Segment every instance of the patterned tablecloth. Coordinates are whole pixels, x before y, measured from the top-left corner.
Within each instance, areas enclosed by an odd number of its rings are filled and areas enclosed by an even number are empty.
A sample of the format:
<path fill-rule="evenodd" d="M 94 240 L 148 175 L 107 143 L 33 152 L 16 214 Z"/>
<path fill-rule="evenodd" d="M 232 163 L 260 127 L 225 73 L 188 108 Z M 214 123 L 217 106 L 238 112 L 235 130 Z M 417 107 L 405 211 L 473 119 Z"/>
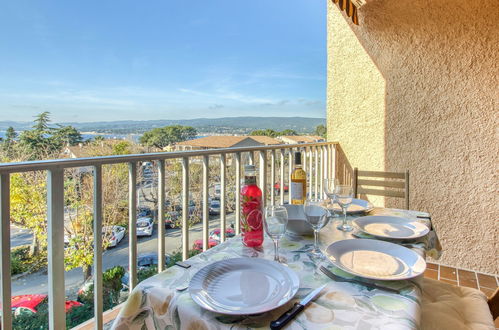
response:
<path fill-rule="evenodd" d="M 296 237 L 286 236 L 281 241 L 280 255 L 286 258 L 288 266 L 297 273 L 300 279 L 300 288 L 293 301 L 275 310 L 258 315 L 242 316 L 231 316 L 214 313 L 201 308 L 191 299 L 188 290 L 180 291 L 175 289 L 186 285 L 191 277 L 201 268 L 216 261 L 238 257 L 257 257 L 273 260 L 273 244 L 270 238 L 266 237 L 263 247 L 260 251 L 243 246 L 239 235 L 213 248 L 188 260 L 192 267 L 185 269 L 178 266 L 174 266 L 142 282 L 133 290 L 113 325 L 113 329 L 121 330 L 128 329 L 231 329 L 268 328 L 270 321 L 275 319 L 291 307 L 294 302 L 304 297 L 313 289 L 323 284 L 328 284 L 317 300 L 309 304 L 301 314 L 288 325 L 285 329 L 419 329 L 421 293 L 420 286 L 420 278 L 409 281 L 392 281 L 379 283 L 401 290 L 400 295 L 377 289 L 370 289 L 358 284 L 333 281 L 317 270 L 320 263 L 324 264 L 337 275 L 347 278 L 354 277 L 323 261 L 314 260 L 306 253 L 313 244 L 313 237 Z M 345 233 L 336 229 L 338 220 L 329 223 L 320 233 L 321 246 L 324 247 L 335 241 L 345 239 L 354 239 L 353 233 Z M 429 250 L 438 258 L 440 247 L 436 236 L 432 230 L 428 238 L 414 242 L 404 242 L 423 255 Z M 416 219 L 432 227 L 429 220 L 416 218 L 421 212 L 390 209 L 375 209 L 372 214 L 382 214 L 399 215 Z"/>

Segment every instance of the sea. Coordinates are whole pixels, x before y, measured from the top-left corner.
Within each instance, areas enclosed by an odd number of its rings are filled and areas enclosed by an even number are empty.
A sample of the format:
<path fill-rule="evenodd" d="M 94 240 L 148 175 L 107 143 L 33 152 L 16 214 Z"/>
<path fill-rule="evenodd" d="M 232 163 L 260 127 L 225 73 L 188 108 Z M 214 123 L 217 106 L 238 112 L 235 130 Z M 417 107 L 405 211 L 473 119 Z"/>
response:
<path fill-rule="evenodd" d="M 129 140 L 131 140 L 137 143 L 139 139 L 142 134 L 115 134 L 93 133 L 81 133 L 83 140 L 93 139 L 94 137 L 98 136 L 102 136 L 107 139 Z M 6 133 L 5 131 L 0 131 L 0 138 L 4 138 Z M 21 132 L 17 132 L 18 134 Z"/>

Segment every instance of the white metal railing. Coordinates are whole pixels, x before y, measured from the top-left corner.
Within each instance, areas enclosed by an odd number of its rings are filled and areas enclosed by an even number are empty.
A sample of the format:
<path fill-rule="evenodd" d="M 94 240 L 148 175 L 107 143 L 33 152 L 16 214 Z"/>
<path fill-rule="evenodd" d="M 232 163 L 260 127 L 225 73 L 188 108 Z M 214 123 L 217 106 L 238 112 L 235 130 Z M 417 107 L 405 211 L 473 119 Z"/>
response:
<path fill-rule="evenodd" d="M 302 158 L 304 169 L 308 171 L 309 192 L 313 192 L 317 195 L 322 193 L 322 180 L 335 174 L 336 162 L 336 143 L 330 142 L 315 143 L 187 151 L 71 159 L 63 159 L 0 164 L 0 237 L 1 259 L 0 263 L 1 319 L 1 329 L 12 329 L 11 307 L 10 244 L 10 174 L 15 173 L 37 171 L 47 171 L 48 265 L 49 329 L 65 329 L 64 235 L 64 170 L 79 167 L 93 167 L 93 193 L 94 290 L 95 328 L 101 330 L 103 325 L 102 260 L 102 165 L 128 163 L 129 217 L 129 253 L 130 291 L 134 288 L 137 282 L 137 248 L 136 225 L 137 197 L 137 162 L 155 161 L 158 172 L 158 272 L 165 270 L 165 228 L 163 223 L 165 214 L 165 160 L 180 159 L 182 168 L 182 256 L 184 260 L 188 258 L 189 242 L 188 218 L 189 214 L 189 160 L 194 157 L 202 157 L 202 224 L 203 250 L 208 249 L 209 221 L 208 197 L 209 193 L 209 166 L 210 156 L 218 156 L 220 164 L 220 235 L 221 241 L 225 241 L 226 217 L 226 173 L 227 155 L 233 156 L 235 163 L 235 226 L 236 234 L 240 233 L 240 205 L 241 171 L 244 153 L 249 153 L 248 161 L 254 165 L 254 153 L 258 153 L 259 165 L 259 185 L 262 189 L 264 204 L 276 202 L 274 185 L 276 181 L 276 159 L 280 160 L 279 182 L 280 186 L 279 199 L 280 204 L 285 204 L 284 186 L 286 181 L 290 183 L 293 160 L 293 151 L 301 150 L 304 154 Z M 270 152 L 270 179 L 267 174 L 268 158 Z M 285 168 L 286 157 L 288 164 L 288 177 Z M 270 183 L 270 196 L 266 195 Z M 288 193 L 288 203 L 291 197 Z M 279 150 L 279 157 L 275 154 Z"/>

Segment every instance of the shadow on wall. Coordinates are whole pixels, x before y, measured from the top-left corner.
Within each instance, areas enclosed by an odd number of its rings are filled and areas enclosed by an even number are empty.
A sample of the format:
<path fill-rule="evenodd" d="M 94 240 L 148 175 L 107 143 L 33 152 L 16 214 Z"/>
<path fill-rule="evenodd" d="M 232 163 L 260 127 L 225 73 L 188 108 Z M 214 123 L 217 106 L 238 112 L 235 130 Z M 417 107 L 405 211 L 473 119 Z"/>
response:
<path fill-rule="evenodd" d="M 498 264 L 489 262 L 497 253 L 497 216 L 499 201 L 497 190 L 497 156 L 499 149 L 495 132 L 499 126 L 499 119 L 497 115 L 499 75 L 499 32 L 499 1 L 443 0 L 384 0 L 371 2 L 360 10 L 361 27 L 350 26 L 353 32 L 386 81 L 384 108 L 384 170 L 401 172 L 408 168 L 411 173 L 410 188 L 411 208 L 432 213 L 435 225 L 447 250 L 441 262 L 492 273 L 499 273 Z M 375 132 L 379 120 L 369 119 L 372 126 L 366 126 L 366 131 Z M 399 199 L 386 199 L 386 207 L 399 207 Z M 362 149 L 349 158 L 357 166 L 357 157 L 363 153 Z M 366 54 L 354 55 L 364 59 Z"/>

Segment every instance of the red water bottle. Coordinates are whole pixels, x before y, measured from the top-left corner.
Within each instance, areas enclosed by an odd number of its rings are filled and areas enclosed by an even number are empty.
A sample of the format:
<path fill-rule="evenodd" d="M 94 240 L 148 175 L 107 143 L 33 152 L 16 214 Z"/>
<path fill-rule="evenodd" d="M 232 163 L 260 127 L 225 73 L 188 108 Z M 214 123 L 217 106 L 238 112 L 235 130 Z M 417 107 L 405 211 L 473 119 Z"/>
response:
<path fill-rule="evenodd" d="M 263 226 L 262 203 L 262 192 L 256 184 L 256 171 L 254 165 L 245 165 L 245 184 L 241 190 L 241 198 L 242 202 L 241 209 L 241 231 L 244 245 L 250 247 L 260 247 L 263 243 Z"/>

